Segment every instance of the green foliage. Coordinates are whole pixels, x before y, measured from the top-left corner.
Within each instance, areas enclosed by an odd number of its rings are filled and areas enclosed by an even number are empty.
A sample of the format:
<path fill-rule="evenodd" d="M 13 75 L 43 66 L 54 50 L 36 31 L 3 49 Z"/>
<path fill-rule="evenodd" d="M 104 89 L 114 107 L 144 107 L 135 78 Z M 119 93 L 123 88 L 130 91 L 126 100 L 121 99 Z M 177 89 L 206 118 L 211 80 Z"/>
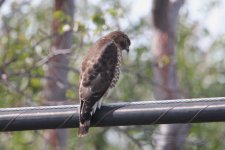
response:
<path fill-rule="evenodd" d="M 186 18 L 188 17 L 186 13 L 186 17 L 181 17 L 179 35 L 177 49 L 177 59 L 178 75 L 180 80 L 180 84 L 181 90 L 184 96 L 189 98 L 200 97 L 217 97 L 224 96 L 225 84 L 224 76 L 225 68 L 224 66 L 225 62 L 221 57 L 225 57 L 224 44 L 224 34 L 217 38 L 213 40 L 211 44 L 205 49 L 201 49 L 201 45 L 196 42 L 203 37 L 206 38 L 212 38 L 208 30 L 204 28 L 199 28 L 194 22 L 190 24 Z M 224 144 L 222 140 L 224 135 L 223 123 L 207 123 L 203 124 L 193 124 L 189 135 L 187 139 L 186 149 L 194 150 L 215 149 L 224 149 Z"/>
<path fill-rule="evenodd" d="M 71 18 L 59 11 L 52 14 L 52 1 L 44 2 L 35 5 L 31 2 L 23 2 L 15 1 L 9 6 L 10 12 L 7 14 L 0 14 L 2 21 L 0 25 L 0 83 L 0 107 L 31 106 L 41 105 L 43 102 L 43 97 L 42 92 L 45 81 L 49 79 L 45 78 L 46 62 L 40 63 L 47 57 L 51 43 L 50 24 L 52 16 L 63 22 L 64 21 L 70 22 Z M 74 52 L 70 56 L 69 71 L 68 75 L 69 87 L 66 95 L 72 104 L 78 103 L 79 68 L 84 54 L 93 42 L 107 32 L 118 29 L 125 30 L 131 38 L 132 45 L 129 54 L 124 53 L 122 68 L 122 72 L 119 82 L 116 87 L 109 96 L 104 99 L 104 103 L 123 101 L 127 101 L 148 100 L 153 99 L 153 88 L 151 60 L 150 46 L 152 39 L 149 38 L 151 29 L 149 23 L 149 16 L 144 16 L 135 22 L 131 22 L 130 9 L 129 5 L 123 5 L 122 1 L 101 0 L 97 3 L 86 1 L 80 1 L 76 3 L 76 12 L 73 30 L 74 30 L 73 48 Z M 205 97 L 224 96 L 225 86 L 225 67 L 224 36 L 218 37 L 212 40 L 210 46 L 203 50 L 196 41 L 203 37 L 210 37 L 210 32 L 206 29 L 199 28 L 196 24 L 187 20 L 188 14 L 182 13 L 178 33 L 177 56 L 177 70 L 182 94 L 187 98 L 198 97 Z M 69 129 L 70 137 L 68 143 L 69 149 L 101 149 L 114 150 L 119 149 L 123 146 L 126 149 L 140 149 L 139 143 L 144 148 L 149 149 L 154 146 L 153 140 L 151 137 L 156 126 L 133 126 L 135 127 L 111 128 L 91 128 L 89 135 L 81 140 L 77 138 L 77 129 Z M 212 123 L 208 124 L 194 124 L 188 137 L 186 147 L 191 150 L 198 149 L 224 149 L 224 144 L 222 141 L 224 134 L 223 124 L 217 123 Z M 26 131 L 24 132 L 2 133 L 0 136 L 0 149 L 49 149 L 41 147 L 46 143 L 44 136 L 43 131 Z M 65 32 L 61 26 L 60 33 Z M 111 142 L 117 140 L 120 144 Z M 170 61 L 165 58 L 164 62 Z M 127 22 L 127 26 L 122 25 Z"/>
<path fill-rule="evenodd" d="M 105 19 L 103 17 L 102 13 L 96 13 L 92 16 L 92 20 L 97 26 L 101 26 L 105 24 Z"/>

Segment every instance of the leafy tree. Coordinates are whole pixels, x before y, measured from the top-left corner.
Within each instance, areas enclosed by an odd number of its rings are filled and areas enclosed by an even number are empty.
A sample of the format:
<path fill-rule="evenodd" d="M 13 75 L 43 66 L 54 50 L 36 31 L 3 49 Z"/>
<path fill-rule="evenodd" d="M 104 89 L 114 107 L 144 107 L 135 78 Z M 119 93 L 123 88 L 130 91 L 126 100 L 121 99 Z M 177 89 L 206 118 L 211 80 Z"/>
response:
<path fill-rule="evenodd" d="M 73 32 L 72 50 L 76 51 L 70 55 L 70 61 L 68 65 L 68 88 L 66 91 L 66 96 L 70 104 L 78 104 L 78 94 L 79 70 L 82 57 L 92 43 L 104 34 L 113 30 L 120 29 L 128 34 L 131 38 L 132 45 L 129 55 L 124 55 L 121 78 L 119 82 L 111 95 L 104 99 L 104 103 L 123 101 L 127 101 L 148 100 L 153 99 L 153 86 L 154 86 L 152 69 L 150 60 L 153 59 L 149 42 L 151 39 L 152 27 L 149 21 L 149 16 L 144 16 L 134 22 L 131 13 L 131 2 L 105 0 L 99 0 L 98 2 L 85 0 L 87 1 L 76 1 L 76 8 Z M 0 34 L 0 83 L 0 97 L 1 95 L 0 107 L 34 106 L 44 105 L 44 98 L 42 90 L 47 79 L 45 75 L 51 42 L 51 20 L 53 5 L 53 1 L 5 1 L 0 8 L 1 13 Z M 205 97 L 224 96 L 225 84 L 224 85 L 225 62 L 224 58 L 225 54 L 224 49 L 224 33 L 212 40 L 208 47 L 201 48 L 201 43 L 195 42 L 204 37 L 211 37 L 210 32 L 203 28 L 198 24 L 189 20 L 189 10 L 183 9 L 180 14 L 177 43 L 177 75 L 182 94 L 187 98 L 196 97 Z M 154 148 L 155 142 L 152 135 L 156 125 L 150 125 L 148 126 L 112 127 L 108 128 L 91 128 L 89 135 L 82 139 L 77 139 L 77 129 L 69 129 L 69 134 L 68 149 L 107 149 L 111 150 L 116 149 L 147 149 Z M 210 123 L 208 124 L 193 124 L 187 139 L 186 149 L 224 149 L 224 144 L 222 140 L 224 135 L 223 123 Z M 29 131 L 5 133 L 1 133 L 0 143 L 0 149 L 50 149 L 46 143 L 46 134 L 41 131 Z M 219 5 L 207 5 L 209 10 L 213 7 L 217 7 Z M 55 16 L 63 16 L 63 14 L 59 13 Z"/>

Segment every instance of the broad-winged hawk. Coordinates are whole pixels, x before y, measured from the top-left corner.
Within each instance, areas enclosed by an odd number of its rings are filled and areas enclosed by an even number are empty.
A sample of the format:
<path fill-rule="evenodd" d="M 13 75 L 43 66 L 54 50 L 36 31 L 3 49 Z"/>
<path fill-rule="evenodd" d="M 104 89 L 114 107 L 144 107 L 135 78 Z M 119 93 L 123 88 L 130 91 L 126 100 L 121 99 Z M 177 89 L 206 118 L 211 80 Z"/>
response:
<path fill-rule="evenodd" d="M 130 41 L 127 35 L 120 31 L 115 31 L 110 33 L 96 41 L 96 42 L 89 50 L 82 64 L 80 78 L 79 94 L 80 104 L 80 119 L 79 132 L 79 136 L 84 136 L 88 131 L 90 124 L 91 116 L 96 112 L 96 108 L 100 108 L 101 104 L 100 100 L 105 93 L 110 88 L 114 87 L 119 78 L 121 60 L 122 54 L 122 50 L 129 52 Z"/>

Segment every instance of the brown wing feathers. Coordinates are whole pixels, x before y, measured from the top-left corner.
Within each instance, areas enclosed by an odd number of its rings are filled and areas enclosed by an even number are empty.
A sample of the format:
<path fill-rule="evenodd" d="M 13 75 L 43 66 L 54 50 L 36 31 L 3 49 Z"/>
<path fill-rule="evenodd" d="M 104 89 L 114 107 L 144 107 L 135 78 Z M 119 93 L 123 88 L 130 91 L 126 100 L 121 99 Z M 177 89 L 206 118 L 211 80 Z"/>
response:
<path fill-rule="evenodd" d="M 88 131 L 92 114 L 95 113 L 96 108 L 100 106 L 100 100 L 105 93 L 109 88 L 113 88 L 119 77 L 120 64 L 121 52 L 124 49 L 128 49 L 130 45 L 130 41 L 128 37 L 123 32 L 119 31 L 114 31 L 105 36 L 97 41 L 89 50 L 82 64 L 81 70 L 80 81 L 79 93 L 80 103 L 80 117 L 79 136 L 84 136 Z"/>
<path fill-rule="evenodd" d="M 80 112 L 80 118 L 81 128 L 83 125 L 83 129 L 80 129 L 79 134 L 81 136 L 87 133 L 88 129 L 87 125 L 89 126 L 92 113 L 95 111 L 97 103 L 100 99 L 105 93 L 108 89 L 113 78 L 115 68 L 117 61 L 117 48 L 114 43 L 108 40 L 104 40 L 105 44 L 101 42 L 96 44 L 103 44 L 104 49 L 96 49 L 92 50 L 97 52 L 95 55 L 89 55 L 86 59 L 87 62 L 84 63 L 86 66 L 82 68 L 85 68 L 82 73 L 80 87 L 80 99 L 81 103 Z M 93 48 L 100 47 L 101 47 L 101 45 L 97 45 L 97 46 Z M 101 50 L 102 51 L 97 51 L 97 50 Z"/>

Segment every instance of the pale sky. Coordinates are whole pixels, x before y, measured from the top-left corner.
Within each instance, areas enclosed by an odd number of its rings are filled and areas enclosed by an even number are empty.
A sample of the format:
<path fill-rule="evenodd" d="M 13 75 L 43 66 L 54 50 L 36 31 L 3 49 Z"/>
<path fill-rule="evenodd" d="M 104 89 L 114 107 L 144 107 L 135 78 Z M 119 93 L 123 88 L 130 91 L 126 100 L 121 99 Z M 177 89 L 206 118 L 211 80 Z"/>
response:
<path fill-rule="evenodd" d="M 223 0 L 217 0 L 219 1 L 219 5 L 217 5 L 210 10 L 210 12 L 206 11 L 207 7 L 210 7 L 211 3 L 215 1 L 215 0 L 200 1 L 198 0 L 186 0 L 183 9 L 187 10 L 190 14 L 190 18 L 189 16 L 190 21 L 196 21 L 200 22 L 202 27 L 206 27 L 210 32 L 213 36 L 217 36 L 219 34 L 224 33 L 225 29 L 224 27 L 225 21 L 225 1 Z M 122 1 L 126 4 L 131 5 L 131 9 L 130 18 L 131 18 L 135 21 L 139 19 L 139 17 L 149 15 L 149 11 L 151 10 L 152 4 L 152 0 L 135 0 L 137 1 L 131 0 L 124 0 Z M 5 13 L 9 12 L 8 7 L 6 7 L 7 3 L 11 3 L 13 1 L 17 1 L 15 0 L 7 0 L 3 6 L 0 10 L 0 13 Z M 32 3 L 36 5 L 38 4 L 43 0 L 36 0 Z M 100 0 L 94 0 L 96 1 L 92 1 L 90 2 L 96 3 Z M 20 0 L 23 1 L 25 0 Z"/>
<path fill-rule="evenodd" d="M 201 27 L 206 27 L 212 35 L 212 36 L 216 36 L 225 32 L 225 27 L 224 29 L 225 21 L 225 2 L 224 0 L 220 0 L 218 6 L 217 4 L 214 8 L 213 6 L 210 11 L 206 11 L 207 9 L 214 0 L 201 1 L 199 0 L 186 0 L 183 7 L 181 11 L 185 11 L 186 10 L 190 13 L 190 17 L 188 18 L 191 21 L 199 22 Z M 151 10 L 152 4 L 150 0 L 140 0 L 136 1 L 132 0 L 125 0 L 127 4 L 128 3 L 133 3 L 131 8 L 132 12 L 130 15 L 134 17 L 135 20 L 144 15 L 149 15 L 149 10 Z"/>
<path fill-rule="evenodd" d="M 181 10 L 181 13 L 186 11 L 190 14 L 187 19 L 191 22 L 197 22 L 198 24 L 198 28 L 204 28 L 208 29 L 210 36 L 210 38 L 200 39 L 202 40 L 204 44 L 201 42 L 198 44 L 206 46 L 211 44 L 207 41 L 209 41 L 225 33 L 225 27 L 224 29 L 225 21 L 225 1 L 223 0 L 218 0 L 219 4 L 211 8 L 210 11 L 206 11 L 209 10 L 207 8 L 211 7 L 211 6 L 215 0 L 200 1 L 198 0 L 186 0 L 185 4 L 184 5 Z M 138 21 L 140 17 L 145 16 L 149 17 L 150 12 L 152 5 L 152 0 L 123 0 L 125 6 L 130 5 L 131 7 L 129 16 L 130 20 L 132 17 L 132 22 L 134 22 Z M 15 0 L 7 0 L 3 6 L 1 7 L 0 12 L 4 14 L 9 12 L 7 5 L 13 1 L 17 1 Z M 31 2 L 35 5 L 38 5 L 43 0 L 36 0 Z M 98 3 L 99 0 L 95 0 L 95 1 L 90 0 L 90 2 L 94 3 Z M 129 23 L 125 22 L 124 22 L 125 27 Z M 20 0 L 22 1 L 20 2 L 24 1 L 26 0 Z"/>
<path fill-rule="evenodd" d="M 198 26 L 196 30 L 196 32 L 200 31 L 204 28 L 208 30 L 209 34 L 209 36 L 202 37 L 197 41 L 196 41 L 199 46 L 199 50 L 200 50 L 204 51 L 209 49 L 207 48 L 210 47 L 212 43 L 215 39 L 218 39 L 218 36 L 222 36 L 225 35 L 225 1 L 223 0 L 209 0 L 205 1 L 195 0 L 186 0 L 182 8 L 181 9 L 180 13 L 188 12 L 189 14 L 188 18 L 188 22 L 192 23 L 194 22 L 198 24 Z M 133 20 L 138 20 L 139 17 L 149 15 L 152 5 L 152 1 L 146 0 L 140 0 L 136 1 L 130 0 L 124 0 L 129 3 L 133 3 L 132 6 L 132 12 L 130 15 L 135 19 Z M 214 6 L 213 7 L 213 2 L 214 2 L 217 1 L 219 3 Z"/>

